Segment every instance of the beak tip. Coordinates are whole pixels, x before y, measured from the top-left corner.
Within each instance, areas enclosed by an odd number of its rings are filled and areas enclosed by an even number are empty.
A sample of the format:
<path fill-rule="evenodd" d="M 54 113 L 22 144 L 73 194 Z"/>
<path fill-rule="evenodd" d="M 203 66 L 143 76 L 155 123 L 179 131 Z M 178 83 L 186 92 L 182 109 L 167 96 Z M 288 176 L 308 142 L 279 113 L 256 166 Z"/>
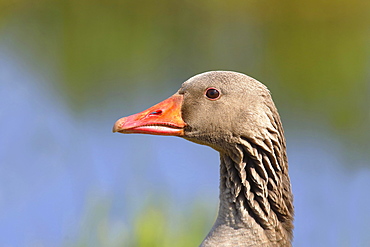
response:
<path fill-rule="evenodd" d="M 112 129 L 113 134 L 114 133 L 118 132 L 122 129 L 121 124 L 122 126 L 122 122 L 120 118 L 119 120 L 117 120 Z"/>

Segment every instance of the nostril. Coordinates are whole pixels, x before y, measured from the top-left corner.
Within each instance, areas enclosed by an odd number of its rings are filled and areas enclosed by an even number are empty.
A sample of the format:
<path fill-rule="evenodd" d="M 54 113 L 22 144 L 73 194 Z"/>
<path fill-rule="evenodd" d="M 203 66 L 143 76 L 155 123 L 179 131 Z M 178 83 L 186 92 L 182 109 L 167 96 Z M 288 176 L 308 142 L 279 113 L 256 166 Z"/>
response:
<path fill-rule="evenodd" d="M 158 110 L 151 112 L 150 115 L 160 115 L 162 112 L 162 110 Z"/>

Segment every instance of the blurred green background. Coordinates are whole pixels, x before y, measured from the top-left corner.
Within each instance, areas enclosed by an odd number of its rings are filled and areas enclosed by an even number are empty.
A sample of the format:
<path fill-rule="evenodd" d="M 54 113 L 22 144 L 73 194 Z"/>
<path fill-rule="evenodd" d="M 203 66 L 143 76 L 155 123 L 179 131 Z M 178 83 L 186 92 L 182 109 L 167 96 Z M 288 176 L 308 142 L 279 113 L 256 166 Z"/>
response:
<path fill-rule="evenodd" d="M 170 96 L 191 76 L 208 70 L 232 70 L 250 75 L 268 86 L 282 117 L 287 137 L 290 168 L 296 211 L 294 246 L 370 246 L 370 217 L 367 213 L 370 200 L 368 189 L 370 185 L 369 143 L 370 133 L 370 1 L 359 0 L 349 1 L 225 1 L 152 1 L 14 0 L 0 2 L 0 233 L 0 246 L 197 246 L 211 227 L 217 211 L 218 183 L 218 156 L 215 151 L 178 138 L 132 135 L 126 136 L 110 133 L 117 118 L 140 111 Z"/>

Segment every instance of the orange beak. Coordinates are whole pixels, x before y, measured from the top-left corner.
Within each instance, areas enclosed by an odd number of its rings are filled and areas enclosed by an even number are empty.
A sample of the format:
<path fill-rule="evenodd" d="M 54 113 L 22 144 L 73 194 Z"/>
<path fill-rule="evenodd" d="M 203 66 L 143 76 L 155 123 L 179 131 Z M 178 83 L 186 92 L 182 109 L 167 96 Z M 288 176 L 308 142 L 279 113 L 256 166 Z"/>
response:
<path fill-rule="evenodd" d="M 142 112 L 126 117 L 119 119 L 115 124 L 113 128 L 113 132 L 128 133 L 135 133 L 148 134 L 159 135 L 182 136 L 184 135 L 184 128 L 186 125 L 181 116 L 181 108 L 183 99 L 183 95 L 175 94 L 169 98 L 157 104 Z"/>

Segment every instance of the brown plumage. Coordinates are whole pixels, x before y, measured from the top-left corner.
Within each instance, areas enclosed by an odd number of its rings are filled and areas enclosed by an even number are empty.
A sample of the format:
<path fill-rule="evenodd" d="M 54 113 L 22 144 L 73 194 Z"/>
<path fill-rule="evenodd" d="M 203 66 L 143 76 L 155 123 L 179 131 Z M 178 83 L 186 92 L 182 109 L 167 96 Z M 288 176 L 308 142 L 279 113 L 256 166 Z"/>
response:
<path fill-rule="evenodd" d="M 240 73 L 225 71 L 212 71 L 195 76 L 186 81 L 175 95 L 163 102 L 156 105 L 141 113 L 118 120 L 114 127 L 114 131 L 125 133 L 142 133 L 179 136 L 194 142 L 210 146 L 220 152 L 220 200 L 218 216 L 211 230 L 202 243 L 201 247 L 222 246 L 291 246 L 293 223 L 293 211 L 291 187 L 288 172 L 288 167 L 284 134 L 279 115 L 268 90 L 263 84 L 252 78 Z"/>

